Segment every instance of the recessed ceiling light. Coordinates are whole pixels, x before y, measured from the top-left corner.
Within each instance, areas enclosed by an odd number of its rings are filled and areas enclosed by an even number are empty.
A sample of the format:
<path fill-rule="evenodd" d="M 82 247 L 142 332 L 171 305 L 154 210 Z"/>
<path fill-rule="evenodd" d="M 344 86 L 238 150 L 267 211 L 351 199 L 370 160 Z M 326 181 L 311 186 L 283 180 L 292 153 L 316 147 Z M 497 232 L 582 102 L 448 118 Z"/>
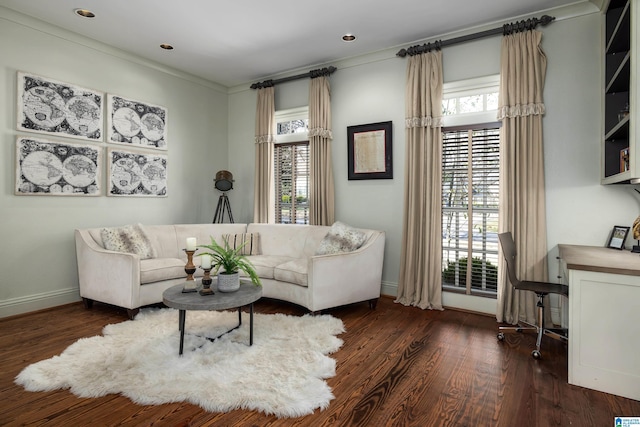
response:
<path fill-rule="evenodd" d="M 174 48 L 173 46 L 169 44 L 164 43 L 160 45 L 161 48 L 167 50 L 173 50 Z"/>
<path fill-rule="evenodd" d="M 342 40 L 346 42 L 352 42 L 356 40 L 356 36 L 352 34 L 346 34 L 342 36 Z"/>
<path fill-rule="evenodd" d="M 86 9 L 75 9 L 74 12 L 78 15 L 82 17 L 89 18 L 94 18 L 95 16 L 96 15 L 92 12 Z"/>

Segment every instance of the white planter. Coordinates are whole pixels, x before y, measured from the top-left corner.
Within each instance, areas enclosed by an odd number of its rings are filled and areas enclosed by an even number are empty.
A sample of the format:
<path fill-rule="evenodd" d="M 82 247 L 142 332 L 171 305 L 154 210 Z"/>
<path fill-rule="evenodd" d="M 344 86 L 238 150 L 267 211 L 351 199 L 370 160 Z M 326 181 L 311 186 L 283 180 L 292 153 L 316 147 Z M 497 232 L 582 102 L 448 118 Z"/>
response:
<path fill-rule="evenodd" d="M 218 290 L 221 292 L 233 292 L 238 290 L 240 286 L 240 280 L 239 273 L 234 273 L 230 274 L 224 273 L 218 273 Z"/>

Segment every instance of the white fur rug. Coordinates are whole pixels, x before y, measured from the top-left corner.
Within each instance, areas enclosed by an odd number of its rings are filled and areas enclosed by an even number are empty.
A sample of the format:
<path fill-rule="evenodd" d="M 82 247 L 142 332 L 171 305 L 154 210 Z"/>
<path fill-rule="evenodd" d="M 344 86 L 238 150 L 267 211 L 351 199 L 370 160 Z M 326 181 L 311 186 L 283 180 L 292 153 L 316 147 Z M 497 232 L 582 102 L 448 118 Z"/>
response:
<path fill-rule="evenodd" d="M 139 404 L 148 405 L 187 401 L 213 412 L 225 412 L 237 409 L 255 410 L 281 417 L 296 417 L 312 413 L 317 408 L 326 409 L 334 395 L 324 379 L 335 376 L 335 360 L 326 356 L 342 347 L 342 340 L 335 336 L 345 331 L 342 321 L 329 315 L 297 317 L 279 314 L 272 315 L 254 314 L 254 344 L 249 348 L 249 313 L 243 313 L 242 327 L 212 342 L 200 336 L 216 337 L 238 324 L 238 312 L 217 312 L 187 311 L 186 316 L 186 331 L 183 357 L 179 357 L 178 311 L 173 309 L 143 309 L 134 320 L 105 326 L 103 335 L 81 339 L 67 348 L 62 354 L 26 367 L 14 381 L 29 391 L 47 391 L 66 388 L 79 397 L 97 397 L 118 392 Z"/>

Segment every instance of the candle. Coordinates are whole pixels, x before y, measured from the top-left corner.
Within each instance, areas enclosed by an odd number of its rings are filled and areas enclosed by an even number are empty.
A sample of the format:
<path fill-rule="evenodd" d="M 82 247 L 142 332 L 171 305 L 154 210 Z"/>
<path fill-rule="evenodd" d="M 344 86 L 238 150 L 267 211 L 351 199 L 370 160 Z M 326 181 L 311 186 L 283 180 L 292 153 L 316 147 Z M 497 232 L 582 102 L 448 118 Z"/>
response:
<path fill-rule="evenodd" d="M 186 239 L 186 250 L 192 251 L 196 250 L 197 241 L 195 237 L 190 237 Z"/>
<path fill-rule="evenodd" d="M 206 254 L 201 256 L 201 267 L 204 269 L 211 269 L 212 263 L 212 257 L 209 255 Z"/>

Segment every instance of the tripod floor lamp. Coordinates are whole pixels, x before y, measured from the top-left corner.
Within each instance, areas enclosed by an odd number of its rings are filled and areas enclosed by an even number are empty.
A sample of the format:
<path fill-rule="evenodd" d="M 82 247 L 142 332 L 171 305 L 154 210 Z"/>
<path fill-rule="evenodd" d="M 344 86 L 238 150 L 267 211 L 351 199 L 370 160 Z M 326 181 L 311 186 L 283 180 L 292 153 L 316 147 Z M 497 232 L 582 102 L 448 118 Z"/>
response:
<path fill-rule="evenodd" d="M 229 200 L 226 193 L 233 189 L 233 176 L 231 172 L 225 170 L 221 170 L 216 173 L 214 180 L 214 187 L 221 192 L 213 219 L 213 223 L 223 223 L 225 214 L 227 214 L 230 223 L 234 222 Z"/>

